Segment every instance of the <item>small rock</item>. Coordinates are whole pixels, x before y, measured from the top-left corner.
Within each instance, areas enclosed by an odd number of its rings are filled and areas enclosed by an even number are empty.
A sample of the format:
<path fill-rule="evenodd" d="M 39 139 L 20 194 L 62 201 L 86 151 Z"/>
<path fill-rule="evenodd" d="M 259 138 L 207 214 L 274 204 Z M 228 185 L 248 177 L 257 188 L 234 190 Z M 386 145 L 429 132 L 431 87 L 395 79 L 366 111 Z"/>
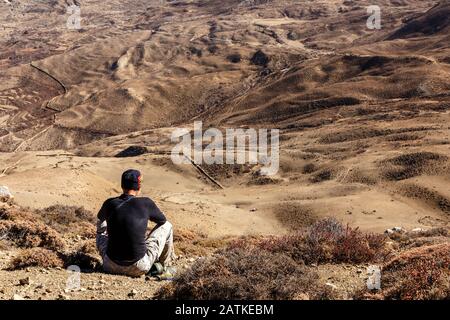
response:
<path fill-rule="evenodd" d="M 30 285 L 30 278 L 28 277 L 24 278 L 19 280 L 19 285 L 24 286 L 26 285 Z"/>
<path fill-rule="evenodd" d="M 405 233 L 407 231 L 401 227 L 394 227 L 390 229 L 387 229 L 385 232 L 385 234 L 401 233 Z"/>
<path fill-rule="evenodd" d="M 254 208 L 250 209 L 250 212 L 256 212 L 257 210 L 257 208 Z"/>
<path fill-rule="evenodd" d="M 14 198 L 12 194 L 7 186 L 0 186 L 0 202 L 9 203 L 12 201 L 13 201 Z"/>
<path fill-rule="evenodd" d="M 364 271 L 361 269 L 357 269 L 357 273 L 360 274 Z"/>
<path fill-rule="evenodd" d="M 67 300 L 70 298 L 68 296 L 63 294 L 59 294 L 57 300 Z"/>
<path fill-rule="evenodd" d="M 328 286 L 333 289 L 337 289 L 339 288 L 335 285 L 329 282 L 325 283 L 326 286 Z"/>
<path fill-rule="evenodd" d="M 293 30 L 292 30 L 287 34 L 287 38 L 292 41 L 298 40 L 300 39 L 300 35 L 296 32 Z M 300 299 L 303 300 L 305 299 Z"/>
<path fill-rule="evenodd" d="M 128 292 L 128 297 L 133 297 L 137 295 L 138 291 L 134 289 L 133 288 L 130 292 L 129 294 Z"/>
<path fill-rule="evenodd" d="M 25 300 L 23 297 L 17 294 L 14 294 L 12 300 Z"/>
<path fill-rule="evenodd" d="M 420 233 L 420 232 L 424 232 L 425 230 L 421 228 L 415 228 L 411 230 L 411 232 Z"/>

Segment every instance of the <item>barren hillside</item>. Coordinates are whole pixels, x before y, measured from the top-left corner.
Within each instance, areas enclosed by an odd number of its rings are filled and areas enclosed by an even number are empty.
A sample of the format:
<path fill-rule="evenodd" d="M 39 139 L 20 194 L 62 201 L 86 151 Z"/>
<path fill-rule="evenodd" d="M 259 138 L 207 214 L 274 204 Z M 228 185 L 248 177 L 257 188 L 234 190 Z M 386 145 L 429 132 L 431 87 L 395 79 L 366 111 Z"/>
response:
<path fill-rule="evenodd" d="M 325 217 L 332 217 L 368 232 L 380 232 L 396 226 L 411 229 L 449 228 L 450 218 L 450 0 L 383 0 L 377 2 L 381 9 L 381 30 L 371 30 L 366 25 L 370 0 L 166 0 L 124 0 L 100 1 L 42 0 L 38 1 L 4 0 L 0 4 L 0 185 L 8 186 L 14 195 L 16 204 L 34 210 L 57 204 L 82 206 L 95 213 L 105 199 L 120 192 L 119 178 L 122 171 L 131 167 L 141 170 L 145 177 L 143 193 L 153 198 L 164 210 L 177 228 L 219 241 L 239 236 L 282 235 L 305 228 Z M 173 164 L 168 154 L 173 146 L 169 136 L 175 127 L 190 127 L 200 119 L 206 127 L 227 128 L 280 128 L 280 171 L 271 179 L 258 176 L 258 165 L 201 165 L 202 169 L 225 188 L 220 189 L 194 166 Z M 81 4 L 81 30 L 67 29 L 67 5 Z M 130 147 L 140 151 L 132 157 L 115 157 Z M 14 272 L 0 271 L 6 278 L 15 279 Z"/>

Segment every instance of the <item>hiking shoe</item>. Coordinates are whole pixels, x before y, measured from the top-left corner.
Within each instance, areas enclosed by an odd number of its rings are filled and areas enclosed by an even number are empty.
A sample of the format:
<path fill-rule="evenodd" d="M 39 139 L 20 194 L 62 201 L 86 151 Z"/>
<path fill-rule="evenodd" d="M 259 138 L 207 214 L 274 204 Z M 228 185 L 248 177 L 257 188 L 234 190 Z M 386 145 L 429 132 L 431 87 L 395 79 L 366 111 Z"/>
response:
<path fill-rule="evenodd" d="M 152 266 L 150 270 L 147 274 L 148 275 L 154 277 L 155 277 L 164 273 L 164 268 L 162 264 L 158 262 L 155 262 Z"/>
<path fill-rule="evenodd" d="M 164 272 L 156 276 L 159 281 L 168 280 L 168 281 L 173 280 L 174 280 L 176 275 L 176 271 L 177 271 L 175 267 L 166 267 L 165 269 L 164 267 Z"/>

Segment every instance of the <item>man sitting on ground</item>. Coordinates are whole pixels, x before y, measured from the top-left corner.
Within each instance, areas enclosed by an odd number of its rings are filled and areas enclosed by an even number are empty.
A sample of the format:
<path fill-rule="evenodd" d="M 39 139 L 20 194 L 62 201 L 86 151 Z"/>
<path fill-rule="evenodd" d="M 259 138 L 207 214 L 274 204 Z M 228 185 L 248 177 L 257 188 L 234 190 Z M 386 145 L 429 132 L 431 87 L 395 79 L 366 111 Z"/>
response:
<path fill-rule="evenodd" d="M 174 257 L 173 240 L 173 226 L 152 200 L 146 197 L 138 197 L 141 189 L 142 175 L 138 170 L 127 170 L 122 175 L 121 185 L 124 193 L 120 196 L 106 200 L 98 214 L 96 244 L 103 261 L 103 268 L 106 273 L 121 274 L 136 277 L 146 274 L 152 269 L 156 269 L 161 273 L 166 270 Z M 149 220 L 157 224 L 146 239 L 146 233 Z"/>

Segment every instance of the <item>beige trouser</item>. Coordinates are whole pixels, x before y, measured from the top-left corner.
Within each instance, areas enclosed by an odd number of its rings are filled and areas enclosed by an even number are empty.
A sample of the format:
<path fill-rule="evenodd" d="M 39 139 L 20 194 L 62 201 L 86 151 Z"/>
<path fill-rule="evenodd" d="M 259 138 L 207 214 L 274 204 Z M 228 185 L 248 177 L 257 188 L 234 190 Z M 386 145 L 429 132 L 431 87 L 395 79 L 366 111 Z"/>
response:
<path fill-rule="evenodd" d="M 167 221 L 166 223 L 151 232 L 146 241 L 147 251 L 145 256 L 135 263 L 129 266 L 123 266 L 119 265 L 110 259 L 106 254 L 108 242 L 108 236 L 106 232 L 105 223 L 99 225 L 98 230 L 103 230 L 103 232 L 97 232 L 97 247 L 103 260 L 103 270 L 108 273 L 126 275 L 134 277 L 138 277 L 148 273 L 155 262 L 159 262 L 164 266 L 168 266 L 174 257 L 173 236 L 173 227 L 171 223 Z"/>

